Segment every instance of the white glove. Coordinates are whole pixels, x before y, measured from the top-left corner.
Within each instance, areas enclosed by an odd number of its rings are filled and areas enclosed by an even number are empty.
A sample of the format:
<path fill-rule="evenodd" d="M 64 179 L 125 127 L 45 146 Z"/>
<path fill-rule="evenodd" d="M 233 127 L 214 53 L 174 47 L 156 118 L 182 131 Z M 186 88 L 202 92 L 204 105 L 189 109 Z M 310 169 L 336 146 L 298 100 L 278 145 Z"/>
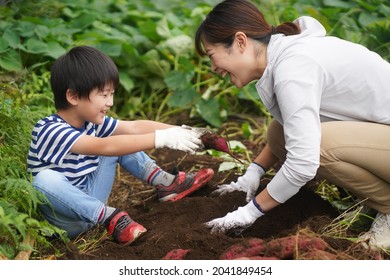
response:
<path fill-rule="evenodd" d="M 251 163 L 247 169 L 244 175 L 239 177 L 237 182 L 232 182 L 229 184 L 225 184 L 217 186 L 219 188 L 211 193 L 214 195 L 217 194 L 222 195 L 230 192 L 237 191 L 241 191 L 246 193 L 246 201 L 249 202 L 254 196 L 259 186 L 261 177 L 265 174 L 264 169 L 255 163 Z"/>
<path fill-rule="evenodd" d="M 211 233 L 222 233 L 231 232 L 237 235 L 247 228 L 251 226 L 258 218 L 265 214 L 259 210 L 254 203 L 252 199 L 246 206 L 240 207 L 236 210 L 232 212 L 230 212 L 225 216 L 221 218 L 217 218 L 210 221 L 205 224 L 207 227 L 211 228 Z"/>
<path fill-rule="evenodd" d="M 193 127 L 186 125 L 183 124 L 181 127 L 187 129 L 192 130 L 199 134 L 199 136 L 203 136 L 201 135 L 208 133 L 213 133 L 212 131 L 206 128 L 198 127 Z"/>
<path fill-rule="evenodd" d="M 179 127 L 167 128 L 169 129 L 157 130 L 155 132 L 155 148 L 162 148 L 166 147 L 171 149 L 180 150 L 191 153 L 191 154 L 195 154 L 198 149 L 202 146 L 202 142 L 198 133 L 192 130 Z"/>

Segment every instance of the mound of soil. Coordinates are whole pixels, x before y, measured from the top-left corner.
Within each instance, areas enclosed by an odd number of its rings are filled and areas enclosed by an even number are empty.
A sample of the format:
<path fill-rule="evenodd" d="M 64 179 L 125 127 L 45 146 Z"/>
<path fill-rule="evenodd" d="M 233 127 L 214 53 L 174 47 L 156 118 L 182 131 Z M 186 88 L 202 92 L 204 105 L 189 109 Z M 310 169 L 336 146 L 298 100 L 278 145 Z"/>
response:
<path fill-rule="evenodd" d="M 209 229 L 205 228 L 204 223 L 232 211 L 245 204 L 245 194 L 241 192 L 234 192 L 221 196 L 212 196 L 211 192 L 220 184 L 230 182 L 239 176 L 233 172 L 217 172 L 222 159 L 208 155 L 189 155 L 181 152 L 161 149 L 153 151 L 152 156 L 163 169 L 168 170 L 175 168 L 185 171 L 195 171 L 205 167 L 214 169 L 215 175 L 207 185 L 191 195 L 175 202 L 159 202 L 152 188 L 120 170 L 108 205 L 127 211 L 133 219 L 144 226 L 148 231 L 138 240 L 129 246 L 121 246 L 110 240 L 101 240 L 90 249 L 81 251 L 76 249 L 63 255 L 62 259 L 117 260 L 150 260 L 161 259 L 174 249 L 185 249 L 182 259 L 195 260 L 211 260 L 220 259 L 221 255 L 232 246 L 254 238 L 268 241 L 283 237 L 295 235 L 303 229 L 316 235 L 339 214 L 329 203 L 314 193 L 310 186 L 304 187 L 293 197 L 284 204 L 275 208 L 259 219 L 248 229 L 238 236 L 222 234 L 211 234 Z M 339 259 L 377 259 L 379 255 L 358 248 L 352 243 L 343 239 L 324 238 L 329 247 L 330 252 Z M 268 180 L 264 178 L 259 189 L 264 188 Z M 86 239 L 92 233 L 88 233 L 82 238 Z M 294 259 L 292 255 L 287 259 Z M 320 257 L 311 257 L 315 259 Z"/>

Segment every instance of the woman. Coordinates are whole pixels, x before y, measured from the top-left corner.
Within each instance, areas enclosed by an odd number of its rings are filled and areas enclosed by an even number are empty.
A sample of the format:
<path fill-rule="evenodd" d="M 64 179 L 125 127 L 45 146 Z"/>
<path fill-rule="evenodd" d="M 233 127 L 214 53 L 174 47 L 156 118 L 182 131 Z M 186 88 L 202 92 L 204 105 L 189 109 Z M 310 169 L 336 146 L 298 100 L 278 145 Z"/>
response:
<path fill-rule="evenodd" d="M 217 4 L 196 31 L 195 44 L 197 52 L 210 58 L 212 71 L 224 76 L 229 75 L 232 83 L 240 88 L 255 80 L 258 93 L 262 101 L 274 118 L 268 130 L 266 146 L 250 165 L 244 175 L 235 182 L 219 186 L 216 192 L 222 194 L 236 190 L 247 192 L 247 204 L 221 218 L 215 219 L 207 223 L 213 232 L 241 231 L 250 226 L 266 212 L 289 199 L 303 186 L 317 175 L 349 191 L 365 201 L 366 205 L 379 211 L 370 231 L 361 237 L 373 248 L 390 248 L 390 82 L 390 64 L 375 53 L 360 45 L 326 35 L 324 27 L 314 18 L 305 17 L 274 27 L 267 22 L 256 6 L 245 0 L 227 0 Z M 282 159 L 283 165 L 265 189 L 253 198 L 262 176 L 273 164 Z"/>

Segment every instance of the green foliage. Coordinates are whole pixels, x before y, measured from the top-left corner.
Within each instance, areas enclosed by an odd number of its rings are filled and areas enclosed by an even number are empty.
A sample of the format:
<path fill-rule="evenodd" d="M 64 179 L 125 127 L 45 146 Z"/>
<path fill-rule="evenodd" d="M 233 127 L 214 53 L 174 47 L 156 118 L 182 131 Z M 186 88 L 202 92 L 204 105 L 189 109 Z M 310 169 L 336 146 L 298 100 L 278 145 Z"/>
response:
<path fill-rule="evenodd" d="M 260 101 L 253 84 L 238 90 L 226 80 L 211 74 L 209 60 L 201 58 L 194 54 L 193 37 L 196 29 L 210 9 L 221 0 L 154 0 L 111 0 L 107 1 L 95 0 L 14 0 L 0 6 L 0 94 L 0 252 L 12 259 L 20 248 L 20 244 L 28 234 L 36 239 L 39 245 L 49 245 L 44 236 L 56 234 L 64 238 L 64 233 L 40 219 L 37 206 L 45 200 L 31 188 L 30 178 L 26 171 L 26 159 L 32 126 L 39 118 L 54 112 L 53 101 L 49 81 L 51 63 L 72 47 L 79 45 L 91 45 L 101 50 L 113 58 L 120 72 L 121 88 L 116 94 L 114 112 L 121 118 L 134 119 L 141 118 L 168 121 L 171 115 L 181 111 L 189 111 L 192 118 L 200 118 L 213 127 L 220 127 L 226 121 L 228 116 L 255 112 L 263 116 L 270 117 L 264 106 Z M 263 12 L 270 23 L 275 25 L 306 15 L 316 17 L 325 27 L 329 34 L 362 44 L 382 55 L 385 59 L 390 60 L 390 6 L 387 0 L 252 0 Z M 350 202 L 341 196 L 330 185 L 322 184 L 317 191 L 339 209 L 347 207 Z M 240 128 L 239 133 L 252 140 L 261 141 L 263 136 L 252 131 L 265 131 L 266 125 L 261 126 L 251 119 Z"/>
<path fill-rule="evenodd" d="M 0 91 L 0 204 L 0 254 L 5 256 L 11 259 L 15 257 L 19 250 L 34 249 L 24 247 L 23 242 L 27 237 L 35 239 L 38 245 L 49 246 L 50 244 L 44 237 L 57 234 L 65 238 L 64 232 L 50 225 L 39 216 L 38 205 L 45 202 L 44 197 L 32 187 L 30 177 L 26 171 L 26 158 L 30 140 L 31 130 L 34 123 L 35 116 L 38 117 L 24 102 L 25 97 L 15 85 L 9 84 L 1 84 Z"/>
<path fill-rule="evenodd" d="M 255 92 L 246 89 L 242 90 L 235 89 L 219 78 L 211 75 L 208 60 L 202 60 L 194 54 L 193 35 L 199 23 L 219 0 L 177 1 L 103 1 L 94 0 L 66 1 L 28 1 L 18 0 L 2 8 L 2 16 L 0 16 L 0 32 L 4 33 L 0 41 L 0 67 L 5 72 L 19 72 L 27 68 L 43 72 L 48 71 L 53 60 L 65 53 L 67 49 L 77 45 L 93 45 L 112 57 L 120 70 L 121 87 L 116 96 L 115 113 L 122 118 L 144 118 L 167 121 L 171 113 L 184 110 L 192 110 L 192 116 L 199 116 L 213 126 L 219 127 L 227 117 L 228 112 L 255 109 L 263 104 L 252 101 L 257 99 Z"/>
<path fill-rule="evenodd" d="M 354 42 L 361 44 L 376 52 L 390 62 L 390 34 L 389 30 L 390 26 L 390 3 L 386 0 L 354 0 L 350 1 L 334 0 L 306 0 L 304 4 L 300 1 L 295 1 L 294 7 L 301 13 L 305 13 L 318 19 L 324 25 L 328 32 L 328 35 L 336 36 Z"/>

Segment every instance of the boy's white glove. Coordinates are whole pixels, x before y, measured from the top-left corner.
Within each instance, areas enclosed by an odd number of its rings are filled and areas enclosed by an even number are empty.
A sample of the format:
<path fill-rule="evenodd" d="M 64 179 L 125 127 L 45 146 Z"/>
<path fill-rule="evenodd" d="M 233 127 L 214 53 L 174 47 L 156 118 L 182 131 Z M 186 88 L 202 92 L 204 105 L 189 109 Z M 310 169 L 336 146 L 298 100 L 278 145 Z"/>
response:
<path fill-rule="evenodd" d="M 155 131 L 155 147 L 158 148 L 164 148 L 164 147 L 176 150 L 179 150 L 191 153 L 191 154 L 195 154 L 196 150 L 200 149 L 203 145 L 200 137 L 200 133 L 193 130 L 180 127 L 173 127 L 168 129 L 158 130 Z"/>
<path fill-rule="evenodd" d="M 246 193 L 246 201 L 249 202 L 254 196 L 259 186 L 261 177 L 265 174 L 264 169 L 255 163 L 251 163 L 247 169 L 244 175 L 238 178 L 237 182 L 232 182 L 228 184 L 219 185 L 217 190 L 213 191 L 212 194 L 222 195 L 230 192 L 237 191 L 241 191 Z"/>
<path fill-rule="evenodd" d="M 217 218 L 210 221 L 205 224 L 208 228 L 211 228 L 211 233 L 224 233 L 229 232 L 233 233 L 237 235 L 247 228 L 251 226 L 258 218 L 265 214 L 259 210 L 254 203 L 252 199 L 247 205 L 240 207 L 236 210 L 232 212 L 230 212 L 225 216 L 221 218 Z"/>
<path fill-rule="evenodd" d="M 192 130 L 199 134 L 199 136 L 201 136 L 207 133 L 211 133 L 213 132 L 209 130 L 209 129 L 201 127 L 192 127 L 187 125 L 183 125 L 180 127 L 187 129 Z"/>

